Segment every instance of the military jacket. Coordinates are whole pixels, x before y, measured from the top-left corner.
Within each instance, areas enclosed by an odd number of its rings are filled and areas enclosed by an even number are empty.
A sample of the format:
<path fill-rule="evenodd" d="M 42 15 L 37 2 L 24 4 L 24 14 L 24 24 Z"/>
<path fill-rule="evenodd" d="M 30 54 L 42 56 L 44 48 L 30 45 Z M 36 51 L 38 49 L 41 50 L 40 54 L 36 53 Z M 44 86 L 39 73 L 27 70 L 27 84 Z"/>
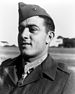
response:
<path fill-rule="evenodd" d="M 0 67 L 0 94 L 64 94 L 64 89 L 66 85 L 70 74 L 65 70 L 64 64 L 60 63 L 56 63 L 50 56 L 49 54 L 46 59 L 37 67 L 34 70 L 34 71 L 29 74 L 25 79 L 23 83 L 24 84 L 19 84 L 18 81 L 21 76 L 23 69 L 22 63 L 22 59 L 21 55 L 13 59 L 9 59 L 3 62 L 1 66 Z"/>

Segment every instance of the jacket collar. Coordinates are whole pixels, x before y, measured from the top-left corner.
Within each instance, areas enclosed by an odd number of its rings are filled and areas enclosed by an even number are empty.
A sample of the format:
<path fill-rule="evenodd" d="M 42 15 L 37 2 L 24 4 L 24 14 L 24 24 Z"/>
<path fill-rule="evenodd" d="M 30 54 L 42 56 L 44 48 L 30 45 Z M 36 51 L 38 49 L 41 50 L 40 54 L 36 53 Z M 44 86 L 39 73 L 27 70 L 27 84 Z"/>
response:
<path fill-rule="evenodd" d="M 43 76 L 45 73 L 46 77 L 47 77 L 52 80 L 56 79 L 55 78 L 57 67 L 57 65 L 50 56 L 49 54 L 46 59 L 42 62 L 42 64 L 35 68 L 35 70 L 29 75 L 27 75 L 29 76 L 25 78 L 23 85 L 25 85 L 38 80 L 42 78 L 40 77 L 45 77 Z M 8 75 L 10 76 L 8 77 L 12 80 L 10 81 L 14 81 L 13 82 L 16 86 L 17 79 L 16 81 L 16 76 L 15 75 L 16 75 L 14 71 L 14 75 L 13 77 L 12 72 L 11 70 Z M 19 55 L 20 59 L 18 61 L 18 57 L 16 60 L 13 60 L 15 61 L 11 63 L 15 63 L 14 62 L 16 63 L 20 63 L 19 62 L 21 63 L 21 58 Z M 10 70 L 12 69 L 13 71 L 13 67 L 15 71 L 17 69 L 13 66 L 9 66 Z M 14 64 L 9 64 L 12 65 Z"/>
<path fill-rule="evenodd" d="M 51 57 L 48 53 L 48 56 L 44 62 L 42 64 L 42 69 L 43 73 L 47 75 L 51 80 L 55 80 L 56 73 L 58 65 Z"/>

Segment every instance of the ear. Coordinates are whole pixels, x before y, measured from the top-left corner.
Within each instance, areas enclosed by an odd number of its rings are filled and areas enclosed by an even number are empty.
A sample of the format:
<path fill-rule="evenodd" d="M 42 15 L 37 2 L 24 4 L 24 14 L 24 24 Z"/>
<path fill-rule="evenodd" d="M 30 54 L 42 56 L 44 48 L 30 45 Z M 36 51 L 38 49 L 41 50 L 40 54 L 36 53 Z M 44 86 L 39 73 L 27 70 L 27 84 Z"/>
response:
<path fill-rule="evenodd" d="M 51 31 L 50 30 L 49 35 L 51 41 L 53 39 L 55 35 L 53 31 Z"/>
<path fill-rule="evenodd" d="M 46 41 L 46 44 L 50 44 L 50 43 L 54 37 L 54 32 L 53 31 L 49 31 L 48 34 Z"/>

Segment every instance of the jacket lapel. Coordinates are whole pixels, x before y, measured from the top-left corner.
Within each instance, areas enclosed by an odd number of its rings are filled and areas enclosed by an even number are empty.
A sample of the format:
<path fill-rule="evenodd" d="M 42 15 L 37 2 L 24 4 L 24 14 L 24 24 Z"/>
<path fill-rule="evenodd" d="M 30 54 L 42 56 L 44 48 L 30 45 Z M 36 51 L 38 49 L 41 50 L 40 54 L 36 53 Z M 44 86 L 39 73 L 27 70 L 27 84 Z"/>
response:
<path fill-rule="evenodd" d="M 41 65 L 40 65 L 32 71 L 25 79 L 23 85 L 26 85 L 35 81 L 39 80 L 41 77 L 42 72 L 41 69 Z"/>
<path fill-rule="evenodd" d="M 20 55 L 19 57 L 12 59 L 10 59 L 7 63 L 7 61 L 2 64 L 2 67 L 4 71 L 5 75 L 5 81 L 6 83 L 11 85 L 12 87 L 12 85 L 15 86 L 17 82 L 18 78 L 17 75 L 16 64 L 19 60 Z"/>
<path fill-rule="evenodd" d="M 20 86 L 25 85 L 26 85 L 33 82 L 38 80 L 42 78 L 44 73 L 46 75 L 51 79 L 54 80 L 55 78 L 57 68 L 57 64 L 52 60 L 54 59 L 50 59 L 52 58 L 48 55 L 46 59 L 42 62 L 42 64 L 35 68 L 34 71 L 29 74 L 25 79 L 22 85 Z M 14 85 L 16 85 L 18 80 L 18 79 L 16 71 L 17 70 L 15 66 L 14 64 L 14 66 L 10 66 L 8 67 L 9 71 L 8 76 L 7 76 L 10 80 L 10 82 Z M 18 60 L 18 57 L 17 60 L 18 61 L 13 61 L 16 63 L 17 62 L 19 64 L 20 63 L 21 65 L 22 61 L 23 60 Z M 20 67 L 21 66 L 19 66 L 19 67 Z"/>
<path fill-rule="evenodd" d="M 57 68 L 57 65 L 49 55 L 48 56 L 42 63 L 42 64 L 35 68 L 33 72 L 30 73 L 32 74 L 27 75 L 29 76 L 25 78 L 23 85 L 26 85 L 35 81 L 37 81 L 42 78 L 44 74 L 48 76 L 47 77 L 53 80 L 55 79 L 56 72 Z"/>
<path fill-rule="evenodd" d="M 48 56 L 44 62 L 42 64 L 42 69 L 43 73 L 49 77 L 50 79 L 55 80 L 56 73 L 58 65 L 51 57 L 49 54 Z"/>
<path fill-rule="evenodd" d="M 15 86 L 18 80 L 18 78 L 16 72 L 15 66 L 12 66 L 8 67 L 8 72 L 6 78 L 7 83 L 8 81 L 8 84 Z"/>

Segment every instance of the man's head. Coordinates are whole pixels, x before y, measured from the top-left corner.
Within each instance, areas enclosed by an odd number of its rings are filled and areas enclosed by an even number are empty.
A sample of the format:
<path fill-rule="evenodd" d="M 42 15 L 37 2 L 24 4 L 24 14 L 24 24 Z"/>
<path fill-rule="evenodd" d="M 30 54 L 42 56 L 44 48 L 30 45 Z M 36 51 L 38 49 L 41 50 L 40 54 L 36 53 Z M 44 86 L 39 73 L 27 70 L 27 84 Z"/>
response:
<path fill-rule="evenodd" d="M 36 5 L 26 5 L 23 3 L 19 3 L 19 29 L 18 42 L 21 53 L 22 54 L 26 56 L 32 57 L 36 57 L 42 55 L 43 53 L 47 53 L 49 44 L 50 44 L 50 42 L 54 35 L 54 32 L 55 28 L 53 20 L 51 18 L 45 10 L 40 7 Z"/>

